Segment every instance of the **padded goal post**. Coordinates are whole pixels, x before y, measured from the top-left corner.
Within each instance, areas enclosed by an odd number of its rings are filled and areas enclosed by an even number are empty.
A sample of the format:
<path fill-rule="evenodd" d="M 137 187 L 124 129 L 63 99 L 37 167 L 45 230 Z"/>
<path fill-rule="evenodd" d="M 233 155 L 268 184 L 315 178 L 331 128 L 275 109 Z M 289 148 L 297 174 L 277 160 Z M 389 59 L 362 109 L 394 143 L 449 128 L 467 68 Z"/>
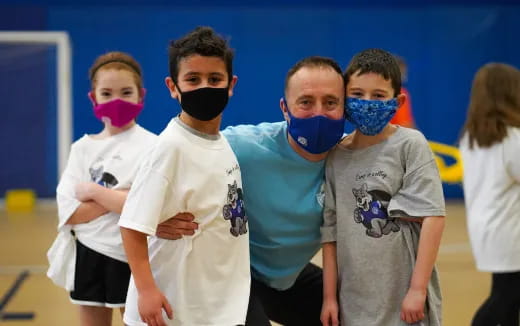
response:
<path fill-rule="evenodd" d="M 66 165 L 73 135 L 72 125 L 73 109 L 72 105 L 71 46 L 68 33 L 59 31 L 0 31 L 0 45 L 8 44 L 17 45 L 43 45 L 55 47 L 56 60 L 54 65 L 56 69 L 55 75 L 56 85 L 56 97 L 57 115 L 56 119 L 57 123 L 56 137 L 57 141 L 57 156 L 56 160 L 57 164 L 57 175 L 59 179 Z"/>

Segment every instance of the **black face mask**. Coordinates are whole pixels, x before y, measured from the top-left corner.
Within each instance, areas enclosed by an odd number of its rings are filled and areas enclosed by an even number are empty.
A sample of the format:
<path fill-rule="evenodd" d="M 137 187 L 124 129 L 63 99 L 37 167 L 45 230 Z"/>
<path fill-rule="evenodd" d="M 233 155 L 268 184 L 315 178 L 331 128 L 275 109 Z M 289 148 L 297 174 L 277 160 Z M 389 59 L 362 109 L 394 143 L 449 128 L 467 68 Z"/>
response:
<path fill-rule="evenodd" d="M 182 92 L 177 86 L 177 90 L 181 93 L 181 106 L 184 111 L 197 120 L 206 121 L 212 120 L 222 113 L 229 99 L 228 88 L 213 88 L 209 87 L 201 88 L 186 92 Z"/>

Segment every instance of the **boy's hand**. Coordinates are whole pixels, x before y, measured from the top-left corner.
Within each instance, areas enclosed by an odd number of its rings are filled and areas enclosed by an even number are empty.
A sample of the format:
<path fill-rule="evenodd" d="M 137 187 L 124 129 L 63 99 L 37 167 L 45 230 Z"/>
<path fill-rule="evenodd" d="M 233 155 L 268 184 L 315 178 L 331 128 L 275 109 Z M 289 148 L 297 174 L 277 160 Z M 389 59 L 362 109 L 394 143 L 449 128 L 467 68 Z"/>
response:
<path fill-rule="evenodd" d="M 167 326 L 163 318 L 162 313 L 162 309 L 164 309 L 169 319 L 172 320 L 173 318 L 173 314 L 172 309 L 169 303 L 165 297 L 157 288 L 154 288 L 149 290 L 139 293 L 138 302 L 138 309 L 141 319 L 149 326 Z"/>
<path fill-rule="evenodd" d="M 426 290 L 421 290 L 409 289 L 403 301 L 401 311 L 401 319 L 409 324 L 416 323 L 424 319 L 424 309 L 426 297 Z"/>
<path fill-rule="evenodd" d="M 82 182 L 84 183 L 80 183 L 75 186 L 75 195 L 78 200 L 82 202 L 85 202 L 91 200 L 97 187 L 101 187 L 101 186 L 95 183 L 91 182 Z"/>
<path fill-rule="evenodd" d="M 338 313 L 338 305 L 336 300 L 324 300 L 321 313 L 321 318 L 320 318 L 323 326 L 338 326 L 339 324 Z"/>
<path fill-rule="evenodd" d="M 174 240 L 182 238 L 183 235 L 193 235 L 195 231 L 198 227 L 197 223 L 193 222 L 194 216 L 190 213 L 180 213 L 158 225 L 156 232 L 157 237 L 170 240 Z"/>

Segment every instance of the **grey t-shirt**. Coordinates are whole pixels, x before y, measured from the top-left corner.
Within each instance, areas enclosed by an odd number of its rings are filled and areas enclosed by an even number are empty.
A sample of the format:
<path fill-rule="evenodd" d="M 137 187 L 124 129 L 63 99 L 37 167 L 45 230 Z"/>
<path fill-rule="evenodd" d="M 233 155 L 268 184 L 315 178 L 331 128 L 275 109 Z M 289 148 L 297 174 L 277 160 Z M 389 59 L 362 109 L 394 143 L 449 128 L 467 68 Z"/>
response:
<path fill-rule="evenodd" d="M 359 150 L 351 150 L 338 146 L 330 153 L 326 166 L 326 176 L 324 221 L 322 229 L 322 242 L 336 242 L 337 250 L 339 294 L 341 322 L 344 326 L 372 325 L 391 326 L 409 325 L 400 319 L 401 304 L 409 288 L 418 248 L 418 243 L 421 227 L 420 223 L 402 220 L 398 217 L 418 218 L 432 216 L 445 216 L 445 207 L 441 181 L 432 152 L 424 136 L 416 130 L 399 127 L 396 132 L 383 142 Z M 425 320 L 415 325 L 434 326 L 441 325 L 441 296 L 438 275 L 434 268 L 428 289 Z"/>

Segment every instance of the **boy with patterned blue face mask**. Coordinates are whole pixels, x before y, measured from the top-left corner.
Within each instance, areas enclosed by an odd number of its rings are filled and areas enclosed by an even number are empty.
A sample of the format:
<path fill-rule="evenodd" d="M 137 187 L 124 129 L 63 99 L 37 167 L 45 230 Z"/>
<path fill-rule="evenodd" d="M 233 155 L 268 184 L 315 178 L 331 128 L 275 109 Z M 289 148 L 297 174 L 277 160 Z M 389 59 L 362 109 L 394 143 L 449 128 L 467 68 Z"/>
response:
<path fill-rule="evenodd" d="M 324 221 L 321 229 L 323 248 L 324 280 L 324 297 L 321 318 L 323 325 L 363 325 L 407 325 L 411 324 L 428 326 L 441 325 L 441 301 L 439 279 L 434 266 L 444 225 L 445 208 L 441 182 L 433 155 L 425 138 L 419 131 L 393 125 L 389 123 L 396 110 L 404 101 L 404 95 L 400 94 L 401 81 L 398 64 L 390 53 L 377 49 L 369 49 L 354 56 L 345 73 L 347 99 L 345 109 L 347 119 L 355 125 L 355 131 L 346 137 L 329 154 L 326 166 Z"/>

